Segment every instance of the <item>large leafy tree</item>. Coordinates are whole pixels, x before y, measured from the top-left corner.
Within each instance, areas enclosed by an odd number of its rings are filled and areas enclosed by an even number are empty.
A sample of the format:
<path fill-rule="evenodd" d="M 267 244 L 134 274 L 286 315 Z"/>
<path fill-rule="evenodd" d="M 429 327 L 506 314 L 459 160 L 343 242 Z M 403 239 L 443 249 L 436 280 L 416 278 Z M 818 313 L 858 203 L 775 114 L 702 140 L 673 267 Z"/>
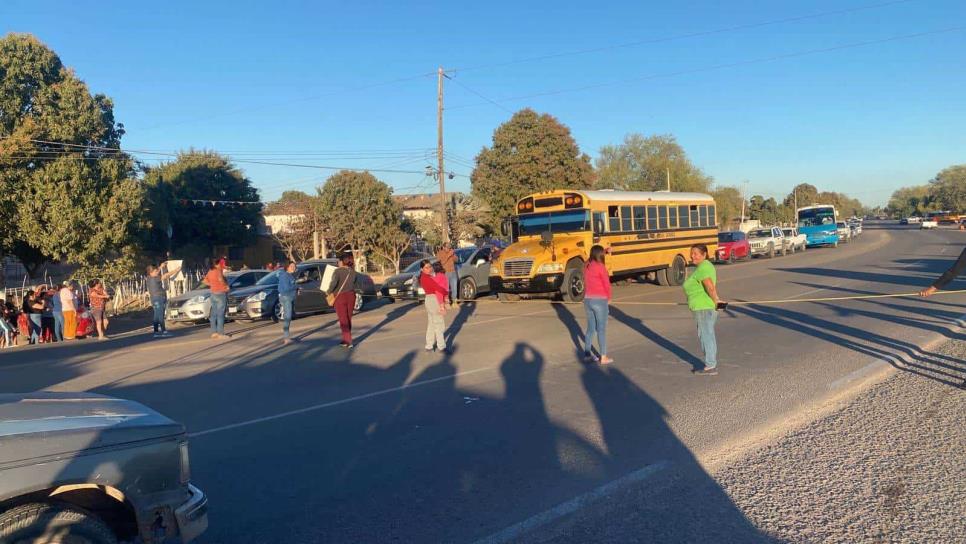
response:
<path fill-rule="evenodd" d="M 929 184 L 929 193 L 936 209 L 948 210 L 958 213 L 966 212 L 966 164 L 949 167 L 939 172 Z"/>
<path fill-rule="evenodd" d="M 512 116 L 510 120 L 501 125 L 494 131 L 491 147 L 484 147 L 476 157 L 476 166 L 471 175 L 472 193 L 490 208 L 492 218 L 498 220 L 512 214 L 517 200 L 530 193 L 555 189 L 585 189 L 594 186 L 595 176 L 589 157 L 580 151 L 568 128 L 551 115 L 539 114 L 531 109 L 523 109 Z"/>
<path fill-rule="evenodd" d="M 793 188 L 792 190 L 784 200 L 783 204 L 788 207 L 793 208 L 797 205 L 799 207 L 809 206 L 815 204 L 829 204 L 832 202 L 825 202 L 819 199 L 819 191 L 815 186 L 807 183 L 801 183 Z"/>
<path fill-rule="evenodd" d="M 112 101 L 104 95 L 91 93 L 85 83 L 63 64 L 57 55 L 34 37 L 26 34 L 10 34 L 0 39 L 0 191 L 4 196 L 0 201 L 0 253 L 12 253 L 32 262 L 40 258 L 65 261 L 79 266 L 78 276 L 103 275 L 115 277 L 130 271 L 134 264 L 136 234 L 141 218 L 143 190 L 134 178 L 134 161 L 118 150 L 124 129 L 114 118 Z"/>
<path fill-rule="evenodd" d="M 904 187 L 893 192 L 887 205 L 886 209 L 889 214 L 898 215 L 902 217 L 907 217 L 916 214 L 921 215 L 930 209 L 930 186 L 926 185 Z"/>
<path fill-rule="evenodd" d="M 743 197 L 739 189 L 735 187 L 727 186 L 715 188 L 712 194 L 715 200 L 718 223 L 724 229 L 728 227 L 733 220 L 741 219 Z M 746 216 L 748 212 L 746 208 L 745 212 Z"/>
<path fill-rule="evenodd" d="M 146 232 L 145 246 L 159 255 L 169 250 L 175 255 L 190 259 L 201 259 L 212 256 L 214 245 L 244 245 L 252 242 L 256 236 L 261 206 L 258 193 L 250 180 L 225 157 L 213 152 L 191 150 L 179 154 L 176 160 L 148 169 L 144 180 L 148 193 L 148 212 L 152 225 Z"/>
<path fill-rule="evenodd" d="M 392 197 L 392 189 L 368 172 L 344 170 L 330 176 L 319 190 L 318 210 L 328 235 L 338 250 L 352 250 L 357 264 L 361 266 L 363 256 L 370 252 L 386 255 L 402 245 L 401 235 L 402 208 Z"/>
<path fill-rule="evenodd" d="M 692 163 L 683 148 L 672 135 L 659 135 L 645 136 L 641 134 L 627 134 L 621 144 L 603 146 L 596 162 L 596 168 L 599 176 L 598 187 L 623 190 L 654 191 L 667 189 L 669 177 L 672 191 L 710 193 L 713 179 Z"/>

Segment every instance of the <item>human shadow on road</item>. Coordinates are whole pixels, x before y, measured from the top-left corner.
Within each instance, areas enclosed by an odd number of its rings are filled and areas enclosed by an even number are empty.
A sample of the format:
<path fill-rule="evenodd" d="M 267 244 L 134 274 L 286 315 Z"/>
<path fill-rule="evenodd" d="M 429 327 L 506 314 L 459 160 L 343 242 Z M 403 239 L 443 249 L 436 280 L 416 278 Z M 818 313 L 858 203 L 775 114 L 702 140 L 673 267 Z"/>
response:
<path fill-rule="evenodd" d="M 568 305 L 557 303 L 551 303 L 551 305 L 561 323 L 563 323 L 567 330 L 574 346 L 575 352 L 578 356 L 582 355 L 586 349 L 592 347 L 583 345 L 585 337 L 584 332 L 571 310 L 577 307 L 576 305 Z"/>
<path fill-rule="evenodd" d="M 797 267 L 795 268 L 775 268 L 779 272 L 786 272 L 816 277 L 826 277 L 860 281 L 878 284 L 890 284 L 908 286 L 920 288 L 929 283 L 928 276 L 922 274 L 916 275 L 908 274 L 890 274 L 857 270 L 847 270 L 830 268 L 808 267 Z"/>
<path fill-rule="evenodd" d="M 452 347 L 457 337 L 468 320 L 475 312 L 477 306 L 475 302 L 469 301 L 464 301 L 460 303 L 459 308 L 452 322 L 445 331 L 444 337 L 447 344 Z"/>
<path fill-rule="evenodd" d="M 916 374 L 952 386 L 959 386 L 963 382 L 966 363 L 956 358 L 924 350 L 915 344 L 802 312 L 794 311 L 786 308 L 751 305 L 732 307 L 735 312 L 773 325 L 787 328 L 877 359 L 886 361 L 895 368 Z M 896 319 L 891 314 L 867 311 L 867 316 L 889 321 Z M 911 327 L 923 328 L 917 323 L 911 323 Z"/>
<path fill-rule="evenodd" d="M 681 360 L 690 364 L 693 370 L 699 370 L 705 367 L 701 359 L 685 349 L 655 332 L 644 324 L 642 319 L 631 316 L 615 306 L 610 306 L 610 314 L 618 321 L 641 334 L 642 336 L 676 356 Z"/>
<path fill-rule="evenodd" d="M 368 338 L 391 323 L 401 318 L 422 305 L 416 302 L 397 305 L 387 313 L 382 320 L 368 329 L 363 333 L 353 339 L 353 344 L 361 344 Z"/>

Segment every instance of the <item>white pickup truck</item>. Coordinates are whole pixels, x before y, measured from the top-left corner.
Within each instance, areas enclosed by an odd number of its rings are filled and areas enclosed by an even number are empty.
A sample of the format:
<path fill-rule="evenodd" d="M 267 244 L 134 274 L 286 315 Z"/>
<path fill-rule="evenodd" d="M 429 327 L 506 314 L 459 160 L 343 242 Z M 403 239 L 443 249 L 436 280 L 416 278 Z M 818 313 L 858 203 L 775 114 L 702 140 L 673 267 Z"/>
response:
<path fill-rule="evenodd" d="M 752 256 L 766 256 L 770 258 L 774 257 L 777 252 L 783 255 L 787 254 L 789 248 L 784 235 L 780 227 L 772 227 L 751 230 L 748 235 Z"/>
<path fill-rule="evenodd" d="M 804 251 L 806 250 L 807 240 L 807 235 L 799 233 L 796 228 L 783 228 L 782 231 L 787 244 L 791 253 L 794 253 L 799 250 Z"/>

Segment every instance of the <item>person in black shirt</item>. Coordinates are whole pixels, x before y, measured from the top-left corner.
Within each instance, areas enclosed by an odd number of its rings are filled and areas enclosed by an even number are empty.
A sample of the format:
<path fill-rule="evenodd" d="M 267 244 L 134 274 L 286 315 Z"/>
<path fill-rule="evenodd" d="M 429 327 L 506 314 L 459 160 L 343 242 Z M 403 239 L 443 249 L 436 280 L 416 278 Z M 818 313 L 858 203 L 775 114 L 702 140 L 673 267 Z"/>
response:
<path fill-rule="evenodd" d="M 943 288 L 966 270 L 966 249 L 965 247 L 956 262 L 946 271 L 929 287 L 920 291 L 919 295 L 923 297 L 929 297 L 937 291 Z"/>

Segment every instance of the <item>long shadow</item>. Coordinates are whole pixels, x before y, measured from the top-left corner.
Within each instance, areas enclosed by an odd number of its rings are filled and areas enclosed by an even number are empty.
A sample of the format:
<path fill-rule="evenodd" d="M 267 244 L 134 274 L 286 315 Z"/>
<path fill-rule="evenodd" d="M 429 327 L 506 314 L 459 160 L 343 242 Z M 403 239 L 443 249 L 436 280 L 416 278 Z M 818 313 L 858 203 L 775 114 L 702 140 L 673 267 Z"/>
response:
<path fill-rule="evenodd" d="M 390 310 L 380 322 L 370 327 L 367 331 L 353 339 L 353 343 L 360 344 L 368 338 L 391 323 L 404 316 L 421 305 L 416 302 L 412 302 L 399 305 Z"/>
<path fill-rule="evenodd" d="M 573 314 L 569 309 L 574 306 L 569 306 L 562 304 L 553 303 L 552 306 L 558 318 L 565 326 L 569 334 L 575 350 L 576 354 L 581 355 L 585 349 L 591 348 L 594 352 L 593 346 L 583 346 L 585 337 L 584 332 Z"/>
<path fill-rule="evenodd" d="M 610 310 L 611 315 L 620 322 L 637 332 L 652 342 L 673 354 L 681 360 L 690 364 L 693 370 L 699 370 L 704 368 L 704 363 L 700 358 L 671 341 L 658 334 L 646 326 L 640 318 L 632 317 L 613 305 Z"/>
<path fill-rule="evenodd" d="M 734 312 L 771 324 L 784 327 L 805 334 L 877 359 L 884 360 L 896 368 L 922 376 L 952 386 L 959 386 L 964 377 L 958 373 L 966 371 L 962 360 L 926 351 L 913 344 L 807 314 L 779 307 L 735 306 Z M 888 314 L 872 314 L 883 319 L 889 318 Z"/>
<path fill-rule="evenodd" d="M 475 312 L 477 306 L 475 302 L 465 301 L 459 305 L 459 309 L 452 322 L 446 330 L 444 336 L 447 345 L 452 346 L 455 342 L 455 340 L 468 320 Z"/>
<path fill-rule="evenodd" d="M 193 481 L 209 494 L 211 525 L 203 541 L 239 544 L 262 542 L 435 542 L 474 541 L 638 470 L 658 466 L 685 479 L 684 497 L 652 494 L 649 482 L 632 488 L 642 500 L 621 504 L 631 510 L 626 517 L 608 517 L 597 535 L 580 526 L 564 529 L 565 541 L 602 542 L 614 534 L 631 537 L 611 541 L 695 542 L 699 541 L 766 542 L 666 424 L 664 408 L 618 370 L 587 367 L 581 379 L 588 397 L 579 394 L 580 385 L 547 382 L 548 364 L 543 354 L 527 343 L 517 343 L 495 372 L 459 375 L 452 352 L 439 357 L 409 352 L 390 365 L 321 357 L 304 342 L 297 348 L 250 354 L 212 371 L 145 383 L 115 383 L 97 392 L 138 400 L 186 423 L 194 436 L 191 441 Z M 544 388 L 554 383 L 553 395 L 568 394 L 573 398 L 564 413 L 574 416 L 562 424 L 547 412 Z M 491 378 L 503 379 L 503 395 Z M 530 534 L 521 532 L 515 540 L 527 541 Z M 556 388 L 575 387 L 577 395 Z"/>
<path fill-rule="evenodd" d="M 917 303 L 929 306 L 947 306 L 960 309 L 957 311 L 952 312 L 933 309 L 929 309 L 929 314 L 955 319 L 959 318 L 966 310 L 966 304 L 958 304 L 942 302 L 942 297 L 935 296 L 928 298 L 917 297 L 896 297 L 890 300 L 915 300 Z M 851 295 L 873 295 L 886 294 L 876 291 L 872 291 L 861 289 L 825 285 L 807 282 L 790 282 L 791 284 L 818 289 L 843 293 L 847 293 Z M 906 311 L 910 311 L 913 309 L 887 302 L 886 299 L 866 299 L 862 302 L 875 303 L 887 307 L 899 309 Z"/>
<path fill-rule="evenodd" d="M 888 274 L 871 272 L 859 270 L 848 270 L 812 267 L 801 267 L 797 268 L 777 268 L 776 271 L 793 273 L 819 277 L 829 277 L 861 281 L 873 283 L 901 285 L 920 288 L 929 283 L 928 277 L 924 275 L 914 276 L 907 274 Z"/>

